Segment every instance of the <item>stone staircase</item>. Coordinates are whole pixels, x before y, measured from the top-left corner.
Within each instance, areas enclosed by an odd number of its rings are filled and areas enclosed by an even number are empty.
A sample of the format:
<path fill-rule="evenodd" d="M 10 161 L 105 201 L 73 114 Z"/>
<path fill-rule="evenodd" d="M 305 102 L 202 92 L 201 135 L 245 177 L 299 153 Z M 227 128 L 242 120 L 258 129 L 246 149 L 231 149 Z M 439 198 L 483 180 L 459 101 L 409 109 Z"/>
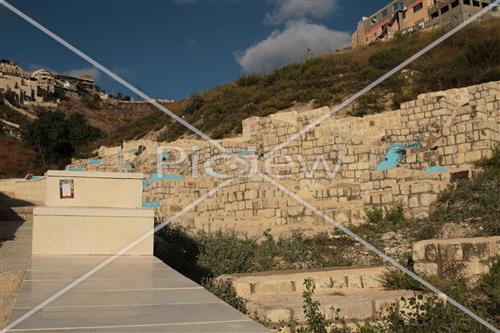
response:
<path fill-rule="evenodd" d="M 254 273 L 250 275 L 224 275 L 218 278 L 224 280 L 231 279 L 237 295 L 247 300 L 246 308 L 254 318 L 259 318 L 272 324 L 289 323 L 293 321 L 303 324 L 306 320 L 303 311 L 303 303 L 304 279 L 311 278 L 315 287 L 313 299 L 319 301 L 321 305 L 320 311 L 325 314 L 327 319 L 334 319 L 337 314 L 336 309 L 340 309 L 340 315 L 348 322 L 360 322 L 374 319 L 391 304 L 398 301 L 402 296 L 412 296 L 415 292 L 404 290 L 385 290 L 381 284 L 380 277 L 387 268 L 381 267 L 362 267 L 358 268 L 334 268 L 315 270 L 289 271 Z"/>

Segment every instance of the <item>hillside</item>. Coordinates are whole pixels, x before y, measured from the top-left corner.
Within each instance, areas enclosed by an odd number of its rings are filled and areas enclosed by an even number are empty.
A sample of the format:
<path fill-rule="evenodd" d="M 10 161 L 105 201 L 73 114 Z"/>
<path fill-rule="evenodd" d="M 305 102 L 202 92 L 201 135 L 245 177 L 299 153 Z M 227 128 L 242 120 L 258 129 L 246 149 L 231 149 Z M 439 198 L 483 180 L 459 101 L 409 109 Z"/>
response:
<path fill-rule="evenodd" d="M 45 172 L 44 168 L 40 169 L 36 162 L 42 159 L 39 155 L 40 147 L 32 147 L 32 138 L 28 137 L 28 130 L 41 114 L 55 112 L 61 112 L 67 117 L 74 115 L 81 115 L 92 126 L 100 130 L 105 135 L 109 135 L 125 125 L 154 113 L 154 107 L 148 103 L 142 102 L 132 102 L 115 100 L 103 101 L 99 99 L 85 96 L 81 98 L 74 98 L 62 101 L 54 107 L 47 107 L 20 105 L 13 101 L 9 102 L 9 98 L 0 94 L 0 128 L 4 136 L 0 137 L 1 144 L 0 151 L 0 178 L 11 177 L 19 177 L 31 172 Z M 73 153 L 78 154 L 86 154 L 95 146 L 91 145 L 80 147 Z M 65 159 L 60 162 L 65 164 L 69 161 Z"/>
<path fill-rule="evenodd" d="M 105 133 L 111 133 L 128 124 L 138 119 L 151 115 L 155 109 L 151 104 L 140 102 L 114 101 L 102 101 L 98 99 L 85 98 L 64 101 L 58 105 L 57 110 L 67 114 L 74 112 L 81 113 L 91 125 L 97 127 Z"/>
<path fill-rule="evenodd" d="M 293 106 L 307 103 L 313 101 L 314 106 L 334 105 L 362 88 L 437 38 L 444 31 L 434 31 L 402 36 L 388 42 L 375 43 L 365 48 L 343 51 L 317 58 L 308 59 L 302 63 L 289 65 L 266 75 L 244 75 L 234 82 L 226 84 L 169 105 L 170 109 L 180 115 L 186 120 L 214 138 L 220 138 L 230 136 L 241 131 L 241 120 L 253 116 L 264 116 Z M 386 110 L 398 108 L 401 102 L 411 100 L 421 93 L 471 85 L 500 79 L 500 19 L 491 19 L 472 24 L 427 54 L 362 98 L 348 110 L 341 112 L 361 116 Z M 121 128 L 106 139 L 103 144 L 116 144 L 121 140 L 141 137 L 150 132 L 161 130 L 160 140 L 174 140 L 188 131 L 158 111 L 139 119 Z"/>
<path fill-rule="evenodd" d="M 0 178 L 23 177 L 28 173 L 34 173 L 34 167 L 33 163 L 35 158 L 35 152 L 29 147 L 17 139 L 4 136 L 0 136 Z"/>

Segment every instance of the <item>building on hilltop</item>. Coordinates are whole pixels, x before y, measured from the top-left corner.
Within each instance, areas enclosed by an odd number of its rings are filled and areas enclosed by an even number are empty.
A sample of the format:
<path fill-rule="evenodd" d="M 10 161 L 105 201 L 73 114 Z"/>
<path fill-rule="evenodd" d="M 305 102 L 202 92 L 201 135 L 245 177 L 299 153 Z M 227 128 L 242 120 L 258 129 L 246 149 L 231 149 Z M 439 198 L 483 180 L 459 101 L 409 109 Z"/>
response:
<path fill-rule="evenodd" d="M 386 40 L 391 38 L 397 33 L 403 34 L 420 30 L 425 28 L 438 27 L 448 27 L 458 25 L 490 4 L 493 0 L 393 0 L 379 10 L 368 17 L 363 17 L 352 36 L 352 48 L 365 46 L 377 40 Z M 498 12 L 498 7 L 493 7 L 490 15 L 496 15 Z"/>
<path fill-rule="evenodd" d="M 449 1 L 442 1 L 437 3 L 429 9 L 429 14 L 431 19 L 428 24 L 428 27 L 438 26 L 447 27 L 452 27 L 461 23 L 478 12 L 483 8 L 487 7 L 490 3 L 490 1 L 466 0 L 453 0 Z M 489 15 L 498 16 L 499 12 L 498 7 L 493 7 Z"/>
<path fill-rule="evenodd" d="M 28 101 L 42 101 L 39 97 L 38 84 L 35 78 L 32 78 L 29 72 L 26 72 L 16 64 L 7 60 L 0 60 L 0 92 L 5 92 L 11 91 L 16 97 L 19 102 Z"/>
<path fill-rule="evenodd" d="M 44 69 L 40 69 L 32 72 L 25 71 L 18 65 L 13 62 L 6 60 L 0 60 L 0 93 L 12 92 L 20 105 L 26 102 L 43 102 L 51 99 L 68 98 L 76 98 L 91 95 L 97 93 L 101 95 L 101 90 L 97 88 L 93 79 L 90 75 L 84 75 L 79 78 L 55 73 Z"/>

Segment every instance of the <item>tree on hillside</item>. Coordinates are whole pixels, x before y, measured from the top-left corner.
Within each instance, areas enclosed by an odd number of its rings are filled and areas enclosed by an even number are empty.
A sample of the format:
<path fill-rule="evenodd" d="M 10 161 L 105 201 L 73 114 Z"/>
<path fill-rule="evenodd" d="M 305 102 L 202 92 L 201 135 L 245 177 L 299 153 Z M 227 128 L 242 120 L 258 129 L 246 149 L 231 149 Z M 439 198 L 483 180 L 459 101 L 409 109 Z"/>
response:
<path fill-rule="evenodd" d="M 66 117 L 62 112 L 41 112 L 38 119 L 28 125 L 23 136 L 24 141 L 34 149 L 37 153 L 38 165 L 42 171 L 52 168 L 61 168 L 70 162 L 71 156 L 86 145 L 99 138 L 102 134 L 100 130 L 90 125 L 81 114 L 75 113 Z"/>

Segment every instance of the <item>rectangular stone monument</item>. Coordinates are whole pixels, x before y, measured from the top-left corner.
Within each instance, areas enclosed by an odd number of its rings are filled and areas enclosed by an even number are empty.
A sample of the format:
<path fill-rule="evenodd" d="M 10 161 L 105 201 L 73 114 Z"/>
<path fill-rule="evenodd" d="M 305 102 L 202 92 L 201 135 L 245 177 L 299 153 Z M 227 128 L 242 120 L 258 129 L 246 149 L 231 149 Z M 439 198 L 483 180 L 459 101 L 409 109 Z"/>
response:
<path fill-rule="evenodd" d="M 152 233 L 135 247 L 130 249 L 125 255 L 153 255 L 153 247 L 154 211 L 142 209 L 142 182 L 144 175 L 140 173 L 120 173 L 98 172 L 64 171 L 47 171 L 46 206 L 35 208 L 33 214 L 33 247 L 32 254 L 38 255 L 113 255 L 149 232 Z"/>

